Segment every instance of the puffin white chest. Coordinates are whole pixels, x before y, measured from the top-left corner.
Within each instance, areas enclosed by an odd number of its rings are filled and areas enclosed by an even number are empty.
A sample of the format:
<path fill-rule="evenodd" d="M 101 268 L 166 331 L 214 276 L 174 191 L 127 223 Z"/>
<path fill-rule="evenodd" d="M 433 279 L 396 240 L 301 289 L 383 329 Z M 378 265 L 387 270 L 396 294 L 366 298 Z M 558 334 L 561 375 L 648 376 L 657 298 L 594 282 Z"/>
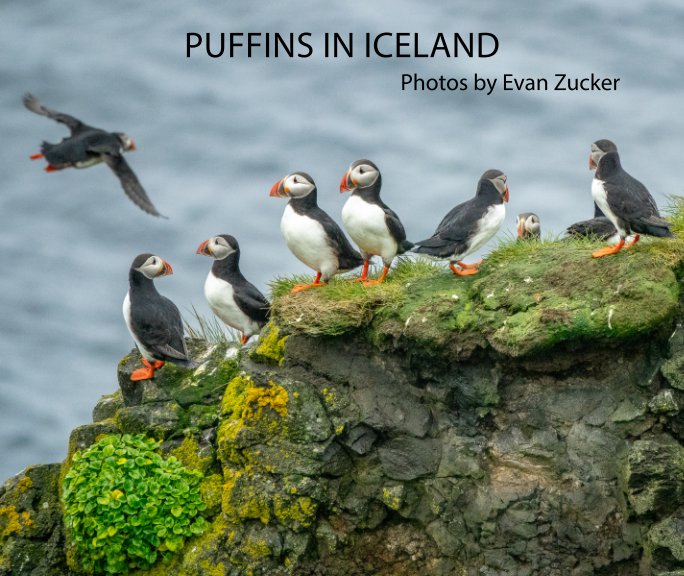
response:
<path fill-rule="evenodd" d="M 217 277 L 210 271 L 206 279 L 204 287 L 204 291 L 207 302 L 214 313 L 219 318 L 227 325 L 240 331 L 247 335 L 251 335 L 258 331 L 258 324 L 252 320 L 240 309 L 235 300 L 234 295 L 234 288 L 229 282 Z"/>
<path fill-rule="evenodd" d="M 150 350 L 146 348 L 139 338 L 134 329 L 131 312 L 131 305 L 130 294 L 128 291 L 123 302 L 122 312 L 129 331 L 137 347 L 143 357 L 149 361 L 154 361 L 155 359 Z"/>
<path fill-rule="evenodd" d="M 608 202 L 607 196 L 607 192 L 605 188 L 605 182 L 595 177 L 592 181 L 592 197 L 596 203 L 605 215 L 613 224 L 621 235 L 626 235 L 626 231 L 619 226 L 617 217 L 612 210 Z"/>
<path fill-rule="evenodd" d="M 459 258 L 463 258 L 467 255 L 477 250 L 481 247 L 498 232 L 505 218 L 505 204 L 501 203 L 490 206 L 485 212 L 477 225 L 475 232 L 471 238 L 468 249 L 465 253 L 461 254 Z"/>
<path fill-rule="evenodd" d="M 346 230 L 362 251 L 369 255 L 379 255 L 384 259 L 391 259 L 397 254 L 397 243 L 390 233 L 385 220 L 385 213 L 381 207 L 376 204 L 370 203 L 356 195 L 352 195 L 345 204 L 342 211 L 342 219 Z"/>
<path fill-rule="evenodd" d="M 285 209 L 281 222 L 281 231 L 289 248 L 297 258 L 316 271 L 329 270 L 335 271 L 338 266 L 338 259 L 332 248 L 323 225 L 311 217 L 298 213 L 288 204 Z"/>

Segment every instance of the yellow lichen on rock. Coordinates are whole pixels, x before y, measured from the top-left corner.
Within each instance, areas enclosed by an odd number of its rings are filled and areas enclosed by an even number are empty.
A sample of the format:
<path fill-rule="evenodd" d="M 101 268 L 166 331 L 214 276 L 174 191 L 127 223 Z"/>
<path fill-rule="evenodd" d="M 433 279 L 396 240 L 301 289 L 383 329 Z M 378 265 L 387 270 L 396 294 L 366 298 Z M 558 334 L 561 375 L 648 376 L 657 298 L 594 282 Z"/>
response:
<path fill-rule="evenodd" d="M 284 358 L 284 350 L 286 341 L 289 336 L 280 337 L 279 329 L 272 323 L 269 323 L 264 330 L 260 338 L 259 343 L 252 354 L 252 357 L 256 360 L 260 360 L 278 365 L 282 365 Z"/>
<path fill-rule="evenodd" d="M 0 540 L 2 540 L 13 534 L 21 531 L 26 528 L 33 526 L 33 521 L 27 511 L 18 512 L 15 506 L 6 506 L 4 507 L 0 507 Z"/>

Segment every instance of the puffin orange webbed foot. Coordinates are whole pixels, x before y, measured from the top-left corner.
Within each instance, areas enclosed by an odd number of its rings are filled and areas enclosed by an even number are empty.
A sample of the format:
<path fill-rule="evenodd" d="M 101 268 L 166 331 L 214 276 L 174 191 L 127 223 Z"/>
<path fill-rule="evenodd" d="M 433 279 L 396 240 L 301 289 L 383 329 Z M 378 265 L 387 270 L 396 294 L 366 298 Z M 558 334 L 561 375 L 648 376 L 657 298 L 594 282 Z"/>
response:
<path fill-rule="evenodd" d="M 622 249 L 625 243 L 625 239 L 621 239 L 616 245 L 597 250 L 591 253 L 593 258 L 598 258 L 617 253 Z"/>
<path fill-rule="evenodd" d="M 143 358 L 142 362 L 145 367 L 137 369 L 132 372 L 130 377 L 131 381 L 137 381 L 148 380 L 154 378 L 155 370 L 160 367 L 164 365 L 164 361 L 156 361 L 154 365 L 150 364 L 147 360 Z M 161 362 L 161 366 L 157 365 Z"/>
<path fill-rule="evenodd" d="M 449 267 L 454 274 L 461 276 L 475 275 L 475 274 L 479 273 L 479 270 L 475 268 L 471 268 L 463 270 L 455 266 L 455 265 L 450 262 Z"/>

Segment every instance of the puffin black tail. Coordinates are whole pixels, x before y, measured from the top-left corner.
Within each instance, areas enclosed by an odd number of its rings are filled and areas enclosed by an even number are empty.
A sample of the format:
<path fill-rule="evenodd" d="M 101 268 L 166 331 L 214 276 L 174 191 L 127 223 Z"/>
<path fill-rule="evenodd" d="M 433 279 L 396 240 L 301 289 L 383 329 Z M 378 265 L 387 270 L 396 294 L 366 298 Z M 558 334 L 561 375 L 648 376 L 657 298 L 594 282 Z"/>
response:
<path fill-rule="evenodd" d="M 669 229 L 673 224 L 661 218 L 654 216 L 647 219 L 643 219 L 637 222 L 632 223 L 631 227 L 634 232 L 658 237 L 674 237 L 674 234 Z"/>
<path fill-rule="evenodd" d="M 412 249 L 414 247 L 414 243 L 411 242 L 407 240 L 402 240 L 399 244 L 397 248 L 397 254 L 403 254 L 408 251 Z"/>

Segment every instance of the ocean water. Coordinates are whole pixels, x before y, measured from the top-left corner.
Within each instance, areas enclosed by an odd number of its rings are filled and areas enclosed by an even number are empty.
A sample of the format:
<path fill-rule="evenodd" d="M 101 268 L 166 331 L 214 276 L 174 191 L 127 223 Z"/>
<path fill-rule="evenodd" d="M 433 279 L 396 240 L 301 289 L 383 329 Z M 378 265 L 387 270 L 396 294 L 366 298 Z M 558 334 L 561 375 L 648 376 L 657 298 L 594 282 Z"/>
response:
<path fill-rule="evenodd" d="M 625 168 L 647 185 L 662 208 L 669 194 L 684 194 L 680 171 L 683 143 L 684 6 L 674 0 L 627 4 L 618 0 L 578 1 L 561 6 L 538 0 L 519 5 L 503 0 L 435 6 L 404 0 L 349 1 L 312 4 L 301 1 L 249 3 L 166 1 L 100 3 L 35 1 L 3 3 L 0 24 L 0 124 L 3 144 L 0 158 L 0 481 L 30 464 L 63 460 L 70 429 L 88 421 L 97 398 L 116 389 L 116 362 L 134 346 L 120 314 L 130 263 L 139 252 L 155 252 L 173 264 L 175 274 L 157 284 L 188 315 L 192 306 L 209 316 L 201 289 L 211 261 L 194 255 L 199 243 L 215 233 L 233 233 L 241 243 L 243 273 L 266 293 L 271 278 L 309 271 L 288 252 L 278 228 L 285 201 L 268 197 L 271 185 L 291 170 L 306 170 L 317 180 L 320 205 L 338 220 L 345 197 L 338 193 L 338 182 L 351 161 L 363 157 L 373 159 L 383 172 L 383 198 L 401 216 L 411 240 L 425 238 L 450 208 L 473 195 L 480 174 L 491 167 L 507 173 L 511 199 L 501 237 L 513 234 L 516 213 L 536 210 L 545 235 L 560 234 L 569 223 L 592 216 L 588 159 L 590 142 L 607 137 L 618 143 Z M 28 90 L 49 106 L 74 115 L 93 125 L 129 133 L 139 146 L 127 159 L 166 220 L 154 219 L 130 204 L 106 166 L 48 174 L 28 158 L 44 139 L 58 142 L 66 128 L 23 109 L 20 96 Z M 364 58 L 359 51 L 351 58 L 326 59 L 321 55 L 323 33 L 417 32 L 428 41 L 437 33 L 487 32 L 498 36 L 499 50 L 492 58 Z M 199 50 L 184 56 L 187 32 L 310 32 L 315 55 L 306 59 L 244 57 L 211 59 Z M 589 77 L 592 73 L 601 78 L 620 78 L 617 91 L 502 91 L 504 73 L 521 78 Z M 497 77 L 499 87 L 490 95 L 472 91 L 401 91 L 401 74 L 452 78 Z"/>

